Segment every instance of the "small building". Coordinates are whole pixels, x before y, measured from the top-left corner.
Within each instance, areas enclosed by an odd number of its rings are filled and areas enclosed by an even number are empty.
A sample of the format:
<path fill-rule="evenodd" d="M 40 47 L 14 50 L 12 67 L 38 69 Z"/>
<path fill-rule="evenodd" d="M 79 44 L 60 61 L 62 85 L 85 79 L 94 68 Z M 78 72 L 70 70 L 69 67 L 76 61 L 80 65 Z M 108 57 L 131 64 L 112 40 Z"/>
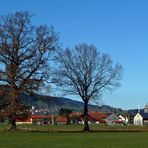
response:
<path fill-rule="evenodd" d="M 16 121 L 16 125 L 23 124 L 32 124 L 32 118 L 28 117 L 30 118 L 17 118 Z"/>
<path fill-rule="evenodd" d="M 105 119 L 106 123 L 109 125 L 115 124 L 116 121 L 119 121 L 119 117 L 114 113 L 109 113 L 107 117 Z"/>
<path fill-rule="evenodd" d="M 136 125 L 143 126 L 144 125 L 148 125 L 148 105 L 145 105 L 144 109 L 138 110 L 138 112 L 134 117 L 134 119 L 133 124 Z"/>
<path fill-rule="evenodd" d="M 108 114 L 99 112 L 95 112 L 93 111 L 89 113 L 90 119 L 92 120 L 89 120 L 93 123 L 98 124 L 106 124 L 105 118 L 109 115 Z"/>
<path fill-rule="evenodd" d="M 119 117 L 119 121 L 124 124 L 127 125 L 129 121 L 128 116 L 129 115 L 124 114 L 126 115 L 121 115 L 120 113 Z"/>
<path fill-rule="evenodd" d="M 33 115 L 31 116 L 32 120 L 32 123 L 39 124 L 51 124 L 51 122 L 52 116 L 48 115 L 49 116 L 41 115 Z"/>
<path fill-rule="evenodd" d="M 148 105 L 145 105 L 144 109 L 140 111 L 141 116 L 143 117 L 143 123 L 144 125 L 148 125 Z"/>
<path fill-rule="evenodd" d="M 134 117 L 134 125 L 139 126 L 143 126 L 143 119 L 142 115 L 138 112 Z"/>
<path fill-rule="evenodd" d="M 105 113 L 97 112 L 91 111 L 93 112 L 89 112 L 88 115 L 88 123 L 91 124 L 106 124 L 106 121 L 104 120 L 108 115 Z M 84 114 L 83 114 L 80 116 L 81 120 L 82 121 L 78 122 L 84 124 Z"/>
<path fill-rule="evenodd" d="M 119 121 L 119 117 L 114 113 L 107 113 L 97 112 L 91 111 L 93 112 L 89 112 L 88 115 L 88 120 L 89 124 L 106 124 L 110 125 L 115 124 L 119 123 L 117 124 L 122 123 L 123 125 L 123 122 L 117 122 Z M 80 114 L 82 115 L 77 115 L 81 117 L 77 120 L 80 121 L 77 123 L 84 124 L 84 114 Z"/>
<path fill-rule="evenodd" d="M 17 126 L 19 124 L 51 124 L 51 121 L 52 117 L 48 115 L 49 116 L 37 115 L 31 115 L 30 117 L 18 118 L 17 117 L 16 122 Z"/>
<path fill-rule="evenodd" d="M 67 122 L 67 118 L 62 116 L 57 116 L 55 121 L 56 121 L 57 124 L 66 124 Z"/>
<path fill-rule="evenodd" d="M 78 112 L 73 112 L 69 114 L 69 116 L 71 120 L 71 124 L 77 124 L 79 123 L 84 124 L 80 122 L 83 120 L 81 118 L 82 113 Z"/>

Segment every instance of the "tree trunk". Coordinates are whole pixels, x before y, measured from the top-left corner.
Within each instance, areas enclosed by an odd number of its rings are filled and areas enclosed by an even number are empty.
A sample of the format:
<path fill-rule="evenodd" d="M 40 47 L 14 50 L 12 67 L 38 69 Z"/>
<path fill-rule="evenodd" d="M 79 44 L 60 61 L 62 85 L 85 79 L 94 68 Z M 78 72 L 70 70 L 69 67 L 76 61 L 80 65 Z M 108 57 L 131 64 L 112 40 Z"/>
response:
<path fill-rule="evenodd" d="M 88 117 L 88 101 L 86 101 L 88 100 L 84 101 L 84 131 L 89 131 Z"/>
<path fill-rule="evenodd" d="M 18 101 L 17 103 L 18 99 L 19 93 L 15 85 L 13 85 L 15 84 L 11 85 L 11 104 L 10 108 L 11 108 L 9 116 L 9 124 L 11 124 L 11 128 L 10 126 L 9 131 L 11 131 L 16 130 L 17 126 L 16 125 L 16 114 L 18 107 L 18 103 L 17 105 Z"/>
<path fill-rule="evenodd" d="M 69 114 L 67 117 L 66 115 L 67 121 L 66 125 L 69 125 L 71 120 L 70 119 Z"/>
<path fill-rule="evenodd" d="M 9 118 L 9 124 L 11 124 L 11 128 L 10 126 L 9 131 L 12 131 L 17 129 L 16 122 L 16 117 L 13 113 L 13 115 L 10 115 Z"/>

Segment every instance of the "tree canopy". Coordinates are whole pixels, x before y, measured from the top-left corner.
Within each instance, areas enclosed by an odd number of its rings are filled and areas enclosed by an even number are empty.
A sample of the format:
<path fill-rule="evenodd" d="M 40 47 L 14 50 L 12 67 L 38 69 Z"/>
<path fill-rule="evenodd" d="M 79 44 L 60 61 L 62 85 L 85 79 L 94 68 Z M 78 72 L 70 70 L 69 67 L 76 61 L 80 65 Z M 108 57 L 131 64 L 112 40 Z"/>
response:
<path fill-rule="evenodd" d="M 58 38 L 57 34 L 54 32 L 53 27 L 49 27 L 45 25 L 36 26 L 32 25 L 31 20 L 32 15 L 27 12 L 18 12 L 0 17 L 0 85 L 8 85 L 9 101 L 8 106 L 5 108 L 10 116 L 14 118 L 18 112 L 22 110 L 22 106 L 20 102 L 19 97 L 21 93 L 26 93 L 31 94 L 29 93 L 35 92 L 42 86 L 47 79 L 49 68 L 49 59 L 52 52 L 57 48 L 57 44 Z"/>
<path fill-rule="evenodd" d="M 101 54 L 97 48 L 93 45 L 89 45 L 85 43 L 77 45 L 72 49 L 68 48 L 58 53 L 58 54 L 55 59 L 56 59 L 56 67 L 54 75 L 53 81 L 57 86 L 61 86 L 63 91 L 64 91 L 68 94 L 76 95 L 81 97 L 81 98 L 84 102 L 84 114 L 86 118 L 85 119 L 85 126 L 84 130 L 89 130 L 87 118 L 88 116 L 88 102 L 92 100 L 98 100 L 103 93 L 107 91 L 111 91 L 115 88 L 119 87 L 120 86 L 120 82 L 122 70 L 122 66 L 119 64 L 114 64 L 111 58 L 108 54 Z"/>
<path fill-rule="evenodd" d="M 118 63 L 114 63 L 111 58 L 108 54 L 102 53 L 93 45 L 89 45 L 84 43 L 77 45 L 73 48 L 69 48 L 58 51 L 54 59 L 54 65 L 52 62 L 53 72 L 50 68 L 50 64 L 53 58 L 52 54 L 58 47 L 58 36 L 53 27 L 49 27 L 45 25 L 40 25 L 38 26 L 32 25 L 31 19 L 32 15 L 27 12 L 18 12 L 10 14 L 4 16 L 0 16 L 0 85 L 5 87 L 0 92 L 0 94 L 6 97 L 0 97 L 0 106 L 3 111 L 4 115 L 8 117 L 13 129 L 16 128 L 15 120 L 18 114 L 25 113 L 27 109 L 22 103 L 20 96 L 22 93 L 31 94 L 39 91 L 42 86 L 48 81 L 49 77 L 52 77 L 52 82 L 61 88 L 67 94 L 80 96 L 84 103 L 84 131 L 89 131 L 88 118 L 88 102 L 95 100 L 99 100 L 104 93 L 108 91 L 112 91 L 116 88 L 120 86 L 120 82 L 122 71 L 122 66 Z M 7 99 L 3 102 L 3 98 Z"/>

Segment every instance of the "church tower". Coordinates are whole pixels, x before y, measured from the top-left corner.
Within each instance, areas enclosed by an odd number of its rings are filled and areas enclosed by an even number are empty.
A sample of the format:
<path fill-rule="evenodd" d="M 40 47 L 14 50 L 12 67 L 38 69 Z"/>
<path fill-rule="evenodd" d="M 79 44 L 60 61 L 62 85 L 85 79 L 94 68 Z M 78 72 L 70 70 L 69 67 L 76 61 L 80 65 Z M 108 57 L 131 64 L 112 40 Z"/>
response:
<path fill-rule="evenodd" d="M 144 113 L 148 113 L 148 105 L 146 104 L 144 108 Z"/>

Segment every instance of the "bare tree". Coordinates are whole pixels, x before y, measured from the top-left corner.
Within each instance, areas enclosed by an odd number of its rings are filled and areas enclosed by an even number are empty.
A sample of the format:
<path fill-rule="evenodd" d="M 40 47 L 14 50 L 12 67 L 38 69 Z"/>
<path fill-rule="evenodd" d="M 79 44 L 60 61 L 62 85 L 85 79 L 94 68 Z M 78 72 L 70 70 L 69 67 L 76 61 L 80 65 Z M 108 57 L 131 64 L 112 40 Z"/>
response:
<path fill-rule="evenodd" d="M 57 35 L 54 31 L 52 27 L 47 27 L 46 25 L 34 26 L 31 23 L 31 19 L 32 15 L 27 12 L 17 12 L 15 13 L 0 17 L 0 84 L 7 86 L 7 91 L 9 95 L 9 100 L 8 104 L 5 108 L 5 113 L 9 118 L 12 129 L 17 127 L 15 121 L 17 114 L 25 111 L 20 99 L 20 94 L 24 93 L 28 93 L 37 92 L 39 88 L 43 85 L 48 75 L 47 73 L 49 66 L 49 62 L 50 56 L 52 51 L 56 49 L 57 45 Z"/>
<path fill-rule="evenodd" d="M 84 131 L 89 131 L 88 118 L 88 105 L 89 101 L 100 99 L 100 95 L 107 91 L 112 91 L 112 90 L 120 85 L 119 81 L 121 78 L 121 72 L 122 68 L 120 64 L 114 64 L 108 54 L 100 54 L 100 53 L 97 49 L 97 48 L 92 45 L 88 45 L 84 43 L 77 46 L 76 45 L 74 49 L 67 49 L 59 53 L 56 57 L 56 67 L 55 74 L 53 80 L 53 81 L 56 85 L 61 86 L 64 91 L 68 94 L 77 95 L 81 97 L 81 98 L 84 102 Z"/>

